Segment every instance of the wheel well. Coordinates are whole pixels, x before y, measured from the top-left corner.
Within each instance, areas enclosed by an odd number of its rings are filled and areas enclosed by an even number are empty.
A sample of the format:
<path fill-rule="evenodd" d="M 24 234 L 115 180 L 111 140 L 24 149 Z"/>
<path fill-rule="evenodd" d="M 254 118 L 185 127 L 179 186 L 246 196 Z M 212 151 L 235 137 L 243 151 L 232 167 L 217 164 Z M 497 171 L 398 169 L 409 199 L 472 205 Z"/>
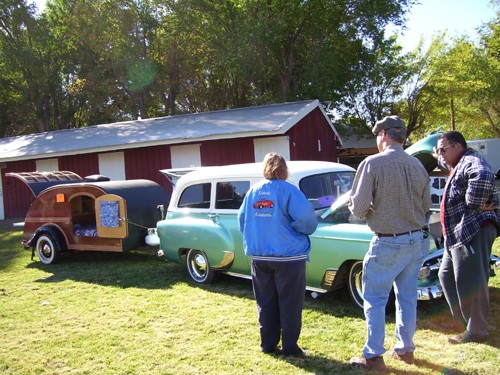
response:
<path fill-rule="evenodd" d="M 57 227 L 51 226 L 44 226 L 37 229 L 30 242 L 31 246 L 35 246 L 36 242 L 41 235 L 46 234 L 50 235 L 54 240 L 60 252 L 61 251 L 65 251 L 67 248 L 66 241 L 61 231 Z"/>
<path fill-rule="evenodd" d="M 182 257 L 186 257 L 188 252 L 189 252 L 190 249 L 188 248 L 180 248 L 178 251 L 178 255 L 180 260 Z"/>
<path fill-rule="evenodd" d="M 360 260 L 346 260 L 341 266 L 337 272 L 336 276 L 332 285 L 332 290 L 341 288 L 349 284 L 348 283 L 349 272 L 353 264 L 359 261 Z"/>

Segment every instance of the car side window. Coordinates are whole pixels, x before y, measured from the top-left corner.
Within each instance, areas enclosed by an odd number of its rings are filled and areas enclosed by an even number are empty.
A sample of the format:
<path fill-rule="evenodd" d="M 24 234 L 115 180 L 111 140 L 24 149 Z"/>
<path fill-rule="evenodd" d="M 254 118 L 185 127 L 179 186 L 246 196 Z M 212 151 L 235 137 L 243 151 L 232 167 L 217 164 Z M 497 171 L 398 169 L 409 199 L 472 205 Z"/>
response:
<path fill-rule="evenodd" d="M 246 194 L 250 187 L 250 181 L 232 181 L 230 182 L 218 182 L 216 186 L 216 196 L 215 209 L 239 209 L 241 205 Z"/>
<path fill-rule="evenodd" d="M 210 208 L 210 201 L 211 183 L 203 183 L 189 186 L 183 191 L 179 200 L 178 207 L 181 208 Z"/>

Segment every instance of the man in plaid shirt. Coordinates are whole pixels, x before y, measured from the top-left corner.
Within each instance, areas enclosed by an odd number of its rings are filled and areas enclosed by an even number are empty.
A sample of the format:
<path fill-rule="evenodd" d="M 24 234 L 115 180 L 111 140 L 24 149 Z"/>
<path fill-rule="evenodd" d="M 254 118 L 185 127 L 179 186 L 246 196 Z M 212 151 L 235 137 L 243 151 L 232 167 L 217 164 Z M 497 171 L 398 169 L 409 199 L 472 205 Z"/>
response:
<path fill-rule="evenodd" d="M 493 243 L 499 232 L 498 203 L 495 194 L 495 179 L 490 167 L 483 157 L 473 149 L 468 148 L 463 135 L 455 131 L 445 132 L 440 138 L 435 153 L 452 169 L 443 194 L 440 213 L 445 243 L 445 248 L 439 276 L 444 293 L 454 319 L 464 332 L 447 340 L 453 344 L 470 342 L 484 342 L 488 336 L 489 294 L 488 285 L 490 270 L 490 257 Z"/>

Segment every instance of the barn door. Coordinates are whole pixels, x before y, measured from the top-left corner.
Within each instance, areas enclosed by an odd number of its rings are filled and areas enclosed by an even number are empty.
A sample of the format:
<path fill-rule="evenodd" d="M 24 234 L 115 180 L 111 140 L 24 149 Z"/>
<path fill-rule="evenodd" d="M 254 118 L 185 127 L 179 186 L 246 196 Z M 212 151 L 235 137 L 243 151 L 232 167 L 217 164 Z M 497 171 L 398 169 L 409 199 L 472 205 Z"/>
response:
<path fill-rule="evenodd" d="M 98 236 L 108 238 L 126 238 L 128 235 L 128 231 L 126 207 L 126 202 L 122 197 L 112 194 L 106 194 L 96 199 L 95 203 L 96 221 Z"/>

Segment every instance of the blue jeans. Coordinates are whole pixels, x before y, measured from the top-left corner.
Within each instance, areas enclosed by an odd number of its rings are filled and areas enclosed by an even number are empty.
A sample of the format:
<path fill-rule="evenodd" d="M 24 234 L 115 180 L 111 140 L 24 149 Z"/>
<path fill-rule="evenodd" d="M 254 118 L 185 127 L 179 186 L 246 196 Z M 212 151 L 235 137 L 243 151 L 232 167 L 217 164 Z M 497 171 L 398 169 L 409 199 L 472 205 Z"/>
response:
<path fill-rule="evenodd" d="M 370 248 L 365 256 L 363 264 L 363 277 L 362 281 L 363 287 L 364 309 L 367 325 L 367 340 L 363 349 L 363 354 L 367 359 L 385 354 L 384 342 L 385 338 L 385 310 L 389 295 L 393 286 L 396 298 L 396 328 L 395 332 L 397 340 L 394 350 L 399 354 L 404 354 L 415 350 L 413 339 L 416 328 L 417 302 L 417 285 L 418 275 L 423 259 L 429 253 L 429 240 L 425 238 L 422 232 L 417 232 L 394 237 L 382 237 L 374 236 L 370 244 Z"/>

